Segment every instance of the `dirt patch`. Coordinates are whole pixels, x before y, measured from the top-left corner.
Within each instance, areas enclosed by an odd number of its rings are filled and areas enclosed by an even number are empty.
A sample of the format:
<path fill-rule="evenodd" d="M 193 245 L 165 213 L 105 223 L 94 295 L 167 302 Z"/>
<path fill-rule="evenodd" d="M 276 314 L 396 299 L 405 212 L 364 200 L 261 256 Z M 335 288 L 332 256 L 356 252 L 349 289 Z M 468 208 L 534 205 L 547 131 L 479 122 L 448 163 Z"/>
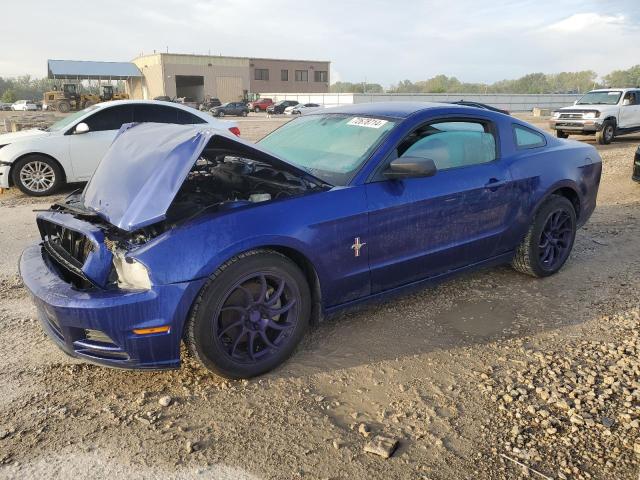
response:
<path fill-rule="evenodd" d="M 632 479 L 638 476 L 638 353 L 640 266 L 640 186 L 629 180 L 637 137 L 626 137 L 600 149 L 604 164 L 598 207 L 590 222 L 578 234 L 573 254 L 560 274 L 539 281 L 502 267 L 472 274 L 387 302 L 331 318 L 312 331 L 289 362 L 261 379 L 231 383 L 207 372 L 188 359 L 180 370 L 164 372 L 130 372 L 97 367 L 66 357 L 44 336 L 16 271 L 20 251 L 38 238 L 33 209 L 46 207 L 53 199 L 34 200 L 11 191 L 0 197 L 0 328 L 4 334 L 0 351 L 0 478 L 65 478 L 89 472 L 92 477 L 135 478 L 334 479 L 512 479 L 524 474 L 537 478 L 533 470 L 524 471 L 513 459 L 552 478 Z M 251 116 L 239 122 L 244 135 L 254 140 L 287 120 Z M 399 440 L 399 448 L 389 460 L 363 451 L 375 434 Z"/>

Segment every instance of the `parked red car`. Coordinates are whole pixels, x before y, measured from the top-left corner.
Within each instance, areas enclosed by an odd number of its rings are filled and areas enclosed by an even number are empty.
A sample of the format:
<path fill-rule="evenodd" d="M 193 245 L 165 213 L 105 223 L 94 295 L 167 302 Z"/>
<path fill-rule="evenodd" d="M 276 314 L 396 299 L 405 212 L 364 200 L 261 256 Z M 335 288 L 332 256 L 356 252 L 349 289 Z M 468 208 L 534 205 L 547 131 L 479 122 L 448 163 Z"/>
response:
<path fill-rule="evenodd" d="M 273 104 L 273 100 L 270 98 L 261 98 L 248 104 L 248 108 L 252 111 L 257 112 L 262 111 L 266 111 L 267 107 L 268 107 Z"/>

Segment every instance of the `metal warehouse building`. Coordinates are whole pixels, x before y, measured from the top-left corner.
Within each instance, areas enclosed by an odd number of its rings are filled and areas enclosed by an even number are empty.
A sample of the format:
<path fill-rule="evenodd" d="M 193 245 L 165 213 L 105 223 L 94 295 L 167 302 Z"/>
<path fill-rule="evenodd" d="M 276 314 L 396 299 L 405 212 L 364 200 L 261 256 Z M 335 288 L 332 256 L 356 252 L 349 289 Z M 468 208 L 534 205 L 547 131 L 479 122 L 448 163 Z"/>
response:
<path fill-rule="evenodd" d="M 330 61 L 293 60 L 165 53 L 155 53 L 135 58 L 132 62 L 141 73 L 141 77 L 129 77 L 128 87 L 131 98 L 153 98 L 158 96 L 181 97 L 192 97 L 200 102 L 207 97 L 216 97 L 223 101 L 234 101 L 265 92 L 325 93 L 329 91 L 330 77 L 329 79 Z"/>

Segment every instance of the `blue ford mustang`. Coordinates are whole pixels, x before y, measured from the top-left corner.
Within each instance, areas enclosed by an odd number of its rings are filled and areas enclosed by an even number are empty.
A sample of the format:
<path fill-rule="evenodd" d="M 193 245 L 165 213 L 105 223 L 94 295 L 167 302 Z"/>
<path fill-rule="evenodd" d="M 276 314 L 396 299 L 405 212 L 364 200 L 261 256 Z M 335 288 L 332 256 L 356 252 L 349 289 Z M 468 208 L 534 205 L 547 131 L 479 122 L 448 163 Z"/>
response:
<path fill-rule="evenodd" d="M 514 117 L 471 107 L 436 104 L 392 102 L 327 109 L 292 120 L 254 145 L 208 127 L 155 124 L 125 124 L 85 190 L 36 217 L 43 241 L 26 249 L 20 260 L 21 277 L 34 298 L 44 330 L 66 353 L 105 365 L 132 368 L 166 368 L 180 366 L 180 341 L 208 368 L 230 378 L 252 377 L 270 370 L 288 358 L 312 322 L 337 309 L 474 268 L 505 263 L 526 274 L 541 277 L 558 272 L 571 252 L 577 228 L 586 222 L 594 210 L 601 172 L 601 159 L 593 146 L 557 139 Z"/>

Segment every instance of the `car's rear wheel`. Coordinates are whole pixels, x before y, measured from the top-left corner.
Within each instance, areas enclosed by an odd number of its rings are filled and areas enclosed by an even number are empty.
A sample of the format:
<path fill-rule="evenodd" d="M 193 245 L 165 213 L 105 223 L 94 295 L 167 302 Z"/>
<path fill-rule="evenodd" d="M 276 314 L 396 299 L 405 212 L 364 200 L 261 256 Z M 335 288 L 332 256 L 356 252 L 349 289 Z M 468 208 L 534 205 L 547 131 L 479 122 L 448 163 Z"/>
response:
<path fill-rule="evenodd" d="M 569 137 L 569 134 L 565 132 L 560 130 L 556 130 L 556 134 L 557 138 L 566 139 Z"/>
<path fill-rule="evenodd" d="M 20 190 L 26 194 L 34 196 L 45 196 L 54 193 L 63 182 L 63 174 L 57 163 L 49 158 L 41 155 L 34 154 L 28 155 L 17 161 L 12 171 L 12 176 L 13 182 Z"/>
<path fill-rule="evenodd" d="M 247 378 L 262 374 L 278 366 L 290 356 L 308 328 L 311 310 L 310 291 L 303 273 L 291 260 L 277 252 L 269 250 L 254 250 L 239 255 L 226 262 L 215 272 L 195 303 L 185 329 L 185 341 L 191 353 L 207 368 L 227 378 Z"/>
<path fill-rule="evenodd" d="M 610 120 L 608 120 L 603 123 L 602 129 L 596 133 L 596 139 L 599 144 L 610 144 L 613 139 L 615 135 L 615 124 Z"/>
<path fill-rule="evenodd" d="M 550 276 L 560 270 L 570 255 L 574 242 L 577 228 L 576 219 L 576 214 L 573 204 L 567 198 L 557 195 L 552 195 L 544 203 L 535 215 L 534 220 L 522 242 L 517 249 L 512 264 L 515 269 L 523 273 L 538 277 Z"/>

